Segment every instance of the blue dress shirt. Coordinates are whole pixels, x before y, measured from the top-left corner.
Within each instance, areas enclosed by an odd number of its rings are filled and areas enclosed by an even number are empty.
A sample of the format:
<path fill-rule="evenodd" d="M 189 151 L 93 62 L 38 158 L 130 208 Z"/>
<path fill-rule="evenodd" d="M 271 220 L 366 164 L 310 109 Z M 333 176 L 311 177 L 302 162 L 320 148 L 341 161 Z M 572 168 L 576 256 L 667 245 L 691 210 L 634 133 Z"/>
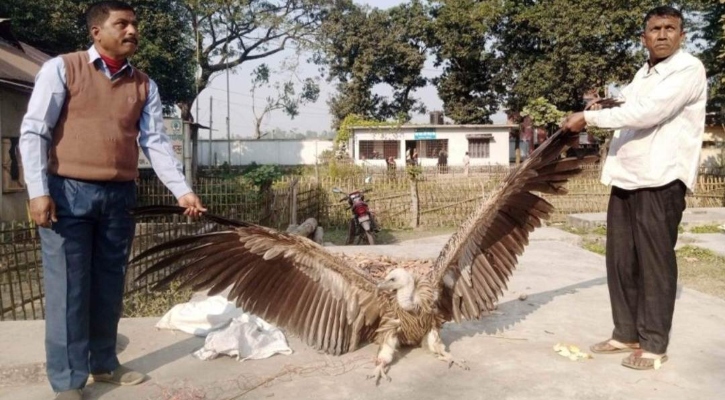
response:
<path fill-rule="evenodd" d="M 24 176 L 30 199 L 49 194 L 47 179 L 48 152 L 54 128 L 58 120 L 67 93 L 65 65 L 61 57 L 55 57 L 44 64 L 36 77 L 34 89 L 21 125 L 19 145 L 24 171 Z M 160 179 L 177 199 L 192 191 L 186 183 L 181 164 L 176 157 L 163 125 L 163 111 L 157 84 L 149 78 L 149 93 L 139 121 L 140 134 L 138 140 L 139 145 Z M 123 73 L 134 73 L 128 62 L 113 76 L 93 45 L 88 51 L 90 62 L 95 63 L 110 80 Z"/>

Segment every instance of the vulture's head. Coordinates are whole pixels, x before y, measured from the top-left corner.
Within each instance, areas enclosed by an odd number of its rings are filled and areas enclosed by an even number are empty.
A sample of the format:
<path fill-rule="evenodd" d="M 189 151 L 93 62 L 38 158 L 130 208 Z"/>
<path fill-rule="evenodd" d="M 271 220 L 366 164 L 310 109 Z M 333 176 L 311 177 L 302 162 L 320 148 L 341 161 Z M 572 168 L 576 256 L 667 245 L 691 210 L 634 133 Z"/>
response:
<path fill-rule="evenodd" d="M 377 285 L 377 289 L 385 291 L 395 291 L 399 290 L 403 288 L 412 288 L 414 285 L 414 277 L 407 271 L 401 268 L 397 268 L 390 271 L 385 277 L 382 282 Z"/>

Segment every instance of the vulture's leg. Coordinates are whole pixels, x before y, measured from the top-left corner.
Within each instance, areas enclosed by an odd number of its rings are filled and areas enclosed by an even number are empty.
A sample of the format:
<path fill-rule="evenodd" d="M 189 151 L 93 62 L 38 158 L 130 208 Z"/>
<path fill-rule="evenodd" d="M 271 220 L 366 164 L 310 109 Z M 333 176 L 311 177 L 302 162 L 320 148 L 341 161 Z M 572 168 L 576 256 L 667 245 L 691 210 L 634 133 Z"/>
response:
<path fill-rule="evenodd" d="M 440 337 L 439 330 L 437 329 L 433 329 L 427 334 L 426 340 L 429 350 L 435 354 L 439 360 L 447 362 L 450 367 L 454 364 L 466 370 L 469 369 L 464 360 L 458 359 L 453 358 L 451 354 L 445 351 L 445 346 L 443 342 Z"/>
<path fill-rule="evenodd" d="M 376 360 L 376 366 L 372 375 L 368 375 L 368 378 L 374 378 L 377 386 L 383 376 L 388 381 L 392 380 L 387 374 L 387 370 L 389 369 L 389 365 L 393 360 L 395 351 L 396 351 L 399 342 L 397 336 L 392 333 L 388 333 L 382 343 L 379 349 Z"/>

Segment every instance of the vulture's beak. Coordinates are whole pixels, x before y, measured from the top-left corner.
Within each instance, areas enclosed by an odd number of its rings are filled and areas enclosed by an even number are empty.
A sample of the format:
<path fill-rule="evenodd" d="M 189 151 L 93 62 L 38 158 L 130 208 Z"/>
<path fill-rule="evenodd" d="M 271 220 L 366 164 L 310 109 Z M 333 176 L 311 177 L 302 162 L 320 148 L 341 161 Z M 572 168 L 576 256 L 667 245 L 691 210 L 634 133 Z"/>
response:
<path fill-rule="evenodd" d="M 386 291 L 391 290 L 393 289 L 392 285 L 388 282 L 380 282 L 376 287 L 376 291 Z"/>

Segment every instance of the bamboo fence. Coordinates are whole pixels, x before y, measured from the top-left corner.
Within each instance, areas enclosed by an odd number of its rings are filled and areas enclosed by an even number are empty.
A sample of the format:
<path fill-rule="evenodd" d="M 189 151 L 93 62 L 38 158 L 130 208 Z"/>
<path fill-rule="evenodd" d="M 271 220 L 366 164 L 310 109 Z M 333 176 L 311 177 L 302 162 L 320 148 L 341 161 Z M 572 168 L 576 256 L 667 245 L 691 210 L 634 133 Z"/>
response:
<path fill-rule="evenodd" d="M 289 225 L 313 216 L 326 230 L 336 228 L 345 229 L 351 216 L 347 202 L 338 202 L 341 196 L 332 192 L 333 186 L 348 192 L 362 188 L 371 189 L 366 195 L 366 199 L 382 228 L 394 229 L 409 228 L 414 217 L 411 198 L 411 183 L 404 170 L 397 170 L 394 175 L 385 169 L 343 178 L 287 177 L 275 183 L 270 193 L 261 194 L 241 180 L 233 178 L 201 178 L 194 182 L 195 190 L 212 213 L 285 230 Z M 38 235 L 35 227 L 26 222 L 0 223 L 0 320 L 43 319 L 43 287 Z M 421 180 L 417 182 L 420 227 L 456 227 L 476 210 L 494 191 L 510 170 L 503 167 L 489 167 L 476 170 L 468 176 L 451 171 L 442 175 L 435 170 L 423 173 Z M 567 184 L 569 194 L 562 196 L 543 196 L 557 208 L 549 223 L 564 223 L 567 214 L 607 211 L 608 189 L 599 183 L 597 168 L 590 168 Z M 181 217 L 142 218 L 138 221 L 132 256 L 152 246 L 180 236 L 218 229 L 214 225 Z M 699 177 L 695 193 L 687 196 L 688 207 L 725 207 L 725 177 L 703 175 Z M 155 178 L 144 178 L 137 183 L 138 205 L 163 204 L 176 204 L 175 198 Z M 162 270 L 140 283 L 134 280 L 146 265 L 130 265 L 127 274 L 126 293 L 144 290 L 169 274 L 173 269 Z M 372 183 L 364 182 L 367 176 L 372 177 Z"/>

